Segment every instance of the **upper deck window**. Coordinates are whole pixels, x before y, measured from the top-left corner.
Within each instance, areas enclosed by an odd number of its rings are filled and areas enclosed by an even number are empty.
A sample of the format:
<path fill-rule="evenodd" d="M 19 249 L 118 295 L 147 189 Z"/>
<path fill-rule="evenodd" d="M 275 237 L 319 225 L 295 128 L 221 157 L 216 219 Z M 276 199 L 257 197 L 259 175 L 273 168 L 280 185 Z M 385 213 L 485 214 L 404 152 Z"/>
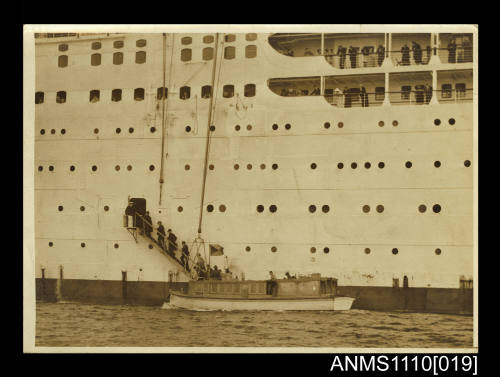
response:
<path fill-rule="evenodd" d="M 186 86 L 184 86 L 180 88 L 180 99 L 185 100 L 190 98 L 190 87 Z"/>
<path fill-rule="evenodd" d="M 385 88 L 383 87 L 376 87 L 375 90 L 375 100 L 379 101 L 383 101 L 385 97 Z"/>
<path fill-rule="evenodd" d="M 100 91 L 98 90 L 91 90 L 90 93 L 89 98 L 89 102 L 94 103 L 99 101 L 100 99 Z"/>
<path fill-rule="evenodd" d="M 59 51 L 62 51 L 63 52 L 68 50 L 68 44 L 60 44 L 58 47 Z"/>
<path fill-rule="evenodd" d="M 255 58 L 257 55 L 257 46 L 255 45 L 247 45 L 245 49 L 245 57 L 248 58 Z"/>
<path fill-rule="evenodd" d="M 35 104 L 40 104 L 44 102 L 44 92 L 36 92 L 35 95 Z"/>
<path fill-rule="evenodd" d="M 402 86 L 401 89 L 401 99 L 404 100 L 408 100 L 410 99 L 411 87 L 412 86 Z"/>
<path fill-rule="evenodd" d="M 224 58 L 227 59 L 231 59 L 235 58 L 235 47 L 233 46 L 226 46 L 224 50 Z"/>
<path fill-rule="evenodd" d="M 93 66 L 97 66 L 101 64 L 101 54 L 97 53 L 91 55 L 91 65 Z"/>
<path fill-rule="evenodd" d="M 442 84 L 442 90 L 441 97 L 444 98 L 452 98 L 452 85 L 450 84 Z"/>
<path fill-rule="evenodd" d="M 68 56 L 66 55 L 60 55 L 58 58 L 58 67 L 66 67 L 68 64 Z"/>
<path fill-rule="evenodd" d="M 159 87 L 157 90 L 157 99 L 160 100 L 163 98 L 163 93 L 165 93 L 165 98 L 169 97 L 168 96 L 168 88 Z"/>
<path fill-rule="evenodd" d="M 123 53 L 121 52 L 115 52 L 113 55 L 113 64 L 115 65 L 119 65 L 123 64 Z"/>
<path fill-rule="evenodd" d="M 228 34 L 226 35 L 225 36 L 225 42 L 234 42 L 236 40 L 236 36 L 233 34 Z"/>
<path fill-rule="evenodd" d="M 247 33 L 245 37 L 247 41 L 253 41 L 257 39 L 257 34 L 255 33 Z"/>
<path fill-rule="evenodd" d="M 144 88 L 138 88 L 134 89 L 134 100 L 136 101 L 140 101 L 144 100 L 145 92 Z"/>
<path fill-rule="evenodd" d="M 181 61 L 186 62 L 186 61 L 190 61 L 192 58 L 192 50 L 190 49 L 182 49 L 181 52 Z"/>
<path fill-rule="evenodd" d="M 124 45 L 124 41 L 114 41 L 113 43 L 113 47 L 116 48 L 122 48 Z"/>
<path fill-rule="evenodd" d="M 457 83 L 455 86 L 456 93 L 456 97 L 459 98 L 464 98 L 466 95 L 466 84 L 464 83 Z"/>
<path fill-rule="evenodd" d="M 122 97 L 122 90 L 120 89 L 113 89 L 112 92 L 112 98 L 111 98 L 113 102 L 116 102 L 121 101 Z"/>
<path fill-rule="evenodd" d="M 203 43 L 213 43 L 214 41 L 214 36 L 210 35 L 207 35 L 203 37 Z"/>
<path fill-rule="evenodd" d="M 181 44 L 186 45 L 191 44 L 192 42 L 192 37 L 188 36 L 181 38 Z"/>
<path fill-rule="evenodd" d="M 206 99 L 211 97 L 212 91 L 212 87 L 210 85 L 206 85 L 202 87 L 202 89 L 201 94 L 202 98 Z"/>
<path fill-rule="evenodd" d="M 144 39 L 141 39 L 136 41 L 136 46 L 139 47 L 145 47 L 147 43 L 148 42 Z"/>
<path fill-rule="evenodd" d="M 212 60 L 213 58 L 213 48 L 211 47 L 205 47 L 202 52 L 202 56 L 203 60 Z"/>
<path fill-rule="evenodd" d="M 234 85 L 228 84 L 229 85 L 224 85 L 223 90 L 223 97 L 226 98 L 230 98 L 234 96 Z"/>
<path fill-rule="evenodd" d="M 65 103 L 66 101 L 66 91 L 58 91 L 56 94 L 56 102 L 59 103 Z"/>
<path fill-rule="evenodd" d="M 91 44 L 91 48 L 94 50 L 100 49 L 102 46 L 101 42 L 94 42 Z"/>
<path fill-rule="evenodd" d="M 256 88 L 255 84 L 246 84 L 244 88 L 244 96 L 247 97 L 251 97 L 255 96 L 256 92 Z"/>
<path fill-rule="evenodd" d="M 146 62 L 146 52 L 144 51 L 137 51 L 135 60 L 136 64 L 142 64 Z"/>

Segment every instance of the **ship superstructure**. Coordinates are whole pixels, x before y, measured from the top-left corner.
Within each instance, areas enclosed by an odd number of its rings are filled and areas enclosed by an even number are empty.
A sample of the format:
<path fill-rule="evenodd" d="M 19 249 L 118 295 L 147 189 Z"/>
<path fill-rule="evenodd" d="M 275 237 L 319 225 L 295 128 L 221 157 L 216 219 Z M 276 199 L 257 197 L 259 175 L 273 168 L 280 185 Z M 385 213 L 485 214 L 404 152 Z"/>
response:
<path fill-rule="evenodd" d="M 202 210 L 201 235 L 205 241 L 224 245 L 224 257 L 213 257 L 222 266 L 226 256 L 232 272 L 248 279 L 265 279 L 270 269 L 279 275 L 317 273 L 338 278 L 339 289 L 356 294 L 362 308 L 403 308 L 457 312 L 472 311 L 473 239 L 473 32 L 465 33 L 189 33 L 36 35 L 35 154 L 36 277 L 38 286 L 42 280 L 64 281 L 68 294 L 124 297 L 123 282 L 137 282 L 137 292 L 164 295 L 164 284 L 187 281 L 190 276 L 171 258 L 164 256 L 148 239 L 134 239 L 123 225 L 123 213 L 130 198 L 144 199 L 155 226 L 158 219 L 189 245 L 198 234 Z"/>

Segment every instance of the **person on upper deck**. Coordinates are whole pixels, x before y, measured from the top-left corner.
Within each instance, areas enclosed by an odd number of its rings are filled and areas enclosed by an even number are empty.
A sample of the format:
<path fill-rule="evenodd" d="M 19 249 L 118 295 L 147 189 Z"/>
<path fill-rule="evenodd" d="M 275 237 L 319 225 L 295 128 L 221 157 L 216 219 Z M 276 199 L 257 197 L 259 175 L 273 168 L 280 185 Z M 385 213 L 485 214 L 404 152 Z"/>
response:
<path fill-rule="evenodd" d="M 410 65 L 410 51 L 409 47 L 405 44 L 404 45 L 401 49 L 401 54 L 402 58 L 401 63 L 403 65 Z"/>
<path fill-rule="evenodd" d="M 349 48 L 348 52 L 350 59 L 350 64 L 351 68 L 357 68 L 357 48 L 355 48 L 351 45 Z"/>
<path fill-rule="evenodd" d="M 153 229 L 152 224 L 152 220 L 149 214 L 149 211 L 146 211 L 144 218 L 144 230 L 147 237 L 151 238 L 151 233 Z"/>
<path fill-rule="evenodd" d="M 292 279 L 292 277 L 289 272 L 286 272 L 285 275 L 286 279 Z"/>
<path fill-rule="evenodd" d="M 165 249 L 165 231 L 164 227 L 160 221 L 157 222 L 158 225 L 157 230 L 158 242 L 162 249 Z"/>
<path fill-rule="evenodd" d="M 380 44 L 377 49 L 377 62 L 378 66 L 381 66 L 385 58 L 385 47 Z"/>
<path fill-rule="evenodd" d="M 413 41 L 412 44 L 412 48 L 414 60 L 416 64 L 421 64 L 422 62 L 422 52 L 421 48 L 419 44 Z"/>
<path fill-rule="evenodd" d="M 306 47 L 304 52 L 304 56 L 314 56 L 313 52 L 311 51 L 310 50 L 308 47 Z"/>
<path fill-rule="evenodd" d="M 217 280 L 222 280 L 221 274 L 221 270 L 218 269 L 217 265 L 214 265 L 214 267 L 212 271 L 213 275 L 213 278 Z"/>
<path fill-rule="evenodd" d="M 456 61 L 456 52 L 457 46 L 455 40 L 455 38 L 452 38 L 448 44 L 447 49 L 448 47 L 448 63 L 455 63 Z"/>
<path fill-rule="evenodd" d="M 338 55 L 340 59 L 339 58 L 340 69 L 344 69 L 345 65 L 346 55 L 347 49 L 341 45 L 339 45 L 337 51 L 337 55 Z"/>
<path fill-rule="evenodd" d="M 168 251 L 171 255 L 175 257 L 175 253 L 174 253 L 177 248 L 177 246 L 176 242 L 177 238 L 169 228 L 167 231 L 167 233 L 168 247 Z"/>
<path fill-rule="evenodd" d="M 266 294 L 272 295 L 274 296 L 276 295 L 277 285 L 277 280 L 273 271 L 269 271 L 270 279 L 266 281 Z"/>

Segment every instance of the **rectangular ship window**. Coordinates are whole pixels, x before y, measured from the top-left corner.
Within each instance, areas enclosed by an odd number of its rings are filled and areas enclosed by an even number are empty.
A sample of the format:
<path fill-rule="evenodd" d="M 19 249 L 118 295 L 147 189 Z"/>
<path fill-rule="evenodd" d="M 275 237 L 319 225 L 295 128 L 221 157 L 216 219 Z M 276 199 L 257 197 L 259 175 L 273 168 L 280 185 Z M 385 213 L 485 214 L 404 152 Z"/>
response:
<path fill-rule="evenodd" d="M 401 100 L 408 100 L 410 99 L 411 87 L 412 86 L 402 86 L 401 89 Z"/>
<path fill-rule="evenodd" d="M 169 97 L 168 96 L 168 88 L 159 87 L 157 90 L 157 99 L 160 100 L 163 98 L 163 93 L 165 94 L 165 98 Z M 164 88 L 164 92 L 163 90 Z"/>
<path fill-rule="evenodd" d="M 464 83 L 457 83 L 455 86 L 456 93 L 456 97 L 459 98 L 465 98 L 466 94 L 466 84 Z"/>
<path fill-rule="evenodd" d="M 92 90 L 90 91 L 89 102 L 94 103 L 99 101 L 100 99 L 100 91 L 98 90 Z"/>
<path fill-rule="evenodd" d="M 35 95 L 35 104 L 40 104 L 44 102 L 44 92 L 36 92 Z"/>
<path fill-rule="evenodd" d="M 58 91 L 56 95 L 56 102 L 59 103 L 65 103 L 66 101 L 66 91 Z"/>
<path fill-rule="evenodd" d="M 442 84 L 442 88 L 441 95 L 442 98 L 452 98 L 452 85 L 450 84 Z"/>
<path fill-rule="evenodd" d="M 376 87 L 375 90 L 375 100 L 378 101 L 383 101 L 385 98 L 385 88 L 383 87 Z"/>

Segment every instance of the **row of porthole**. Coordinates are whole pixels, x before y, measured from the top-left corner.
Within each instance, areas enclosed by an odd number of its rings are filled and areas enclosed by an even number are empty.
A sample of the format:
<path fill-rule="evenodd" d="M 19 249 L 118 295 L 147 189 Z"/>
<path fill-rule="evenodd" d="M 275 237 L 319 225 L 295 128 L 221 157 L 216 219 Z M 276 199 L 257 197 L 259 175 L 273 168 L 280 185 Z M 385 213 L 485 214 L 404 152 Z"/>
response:
<path fill-rule="evenodd" d="M 53 247 L 54 245 L 54 243 L 53 242 L 49 242 L 48 245 L 49 247 Z M 87 247 L 85 246 L 87 245 L 83 242 L 79 245 L 83 248 Z M 117 243 L 115 243 L 114 246 L 115 249 L 119 248 L 119 244 Z"/>
<path fill-rule="evenodd" d="M 103 208 L 106 213 L 110 209 L 108 205 L 105 205 Z M 58 211 L 61 212 L 64 210 L 64 207 L 61 205 L 58 206 Z M 80 206 L 80 211 L 85 211 L 85 207 L 84 206 Z"/>
<path fill-rule="evenodd" d="M 113 47 L 116 48 L 120 48 L 124 47 L 124 41 L 122 40 L 115 40 L 117 41 L 113 41 Z M 101 49 L 102 45 L 102 43 L 97 41 L 98 42 L 92 42 L 91 44 L 91 48 L 92 50 L 96 50 Z M 138 39 L 140 40 L 136 40 L 136 47 L 145 47 L 147 43 L 147 41 L 143 39 Z M 59 44 L 58 46 L 58 50 L 61 51 L 67 51 L 69 47 L 68 44 Z"/>
<path fill-rule="evenodd" d="M 399 253 L 399 249 L 394 247 L 391 251 L 393 255 L 397 255 Z M 440 248 L 436 248 L 434 251 L 436 255 L 440 255 L 442 254 L 442 250 Z M 322 251 L 326 254 L 330 253 L 330 248 L 328 247 L 324 247 Z M 317 249 L 316 247 L 312 247 L 311 246 L 310 251 L 312 254 L 316 253 Z M 276 246 L 272 246 L 270 251 L 274 253 L 278 250 Z M 371 249 L 369 248 L 365 248 L 364 250 L 365 254 L 369 254 L 371 253 Z M 245 249 L 248 253 L 249 252 L 251 251 L 251 247 L 246 245 Z"/>
<path fill-rule="evenodd" d="M 156 132 L 156 127 L 152 126 L 154 127 L 150 127 L 150 132 L 152 133 Z M 120 134 L 122 130 L 120 129 L 122 128 L 116 128 L 115 131 L 118 134 Z M 128 130 L 129 133 L 133 133 L 135 128 L 131 127 Z M 100 129 L 96 128 L 93 131 L 94 134 L 98 134 Z M 40 132 L 41 135 L 44 135 L 46 133 L 45 129 L 41 129 Z M 66 130 L 65 129 L 61 129 L 60 132 L 62 135 L 66 134 Z M 51 129 L 50 133 L 52 134 L 56 134 L 56 130 L 55 129 Z"/>
<path fill-rule="evenodd" d="M 53 165 L 49 165 L 48 170 L 52 172 L 52 171 L 56 170 L 55 169 Z M 77 168 L 73 165 L 72 164 L 69 168 L 70 171 L 75 171 L 76 169 Z M 150 171 L 154 171 L 155 170 L 155 166 L 153 165 L 149 165 L 149 169 Z M 92 171 L 97 171 L 98 169 L 96 165 L 93 165 L 91 168 Z M 115 168 L 116 171 L 120 171 L 121 169 L 120 165 L 116 165 Z M 131 171 L 133 169 L 132 165 L 128 165 L 127 168 L 128 171 Z M 39 167 L 38 165 L 38 171 L 41 172 L 42 172 L 44 168 L 40 165 Z"/>

